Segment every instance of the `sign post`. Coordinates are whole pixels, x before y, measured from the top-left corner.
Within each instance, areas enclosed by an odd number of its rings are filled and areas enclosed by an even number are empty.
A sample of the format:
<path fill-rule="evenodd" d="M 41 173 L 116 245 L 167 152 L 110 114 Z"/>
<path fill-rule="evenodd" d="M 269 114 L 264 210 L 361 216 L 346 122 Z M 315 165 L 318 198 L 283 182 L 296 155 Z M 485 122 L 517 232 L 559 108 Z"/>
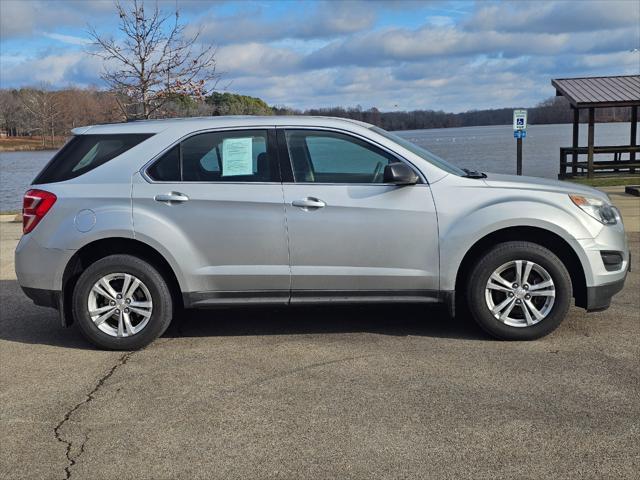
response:
<path fill-rule="evenodd" d="M 523 109 L 518 109 L 513 111 L 513 122 L 514 138 L 516 138 L 517 144 L 517 175 L 522 175 L 522 139 L 526 138 L 527 116 L 527 110 Z"/>

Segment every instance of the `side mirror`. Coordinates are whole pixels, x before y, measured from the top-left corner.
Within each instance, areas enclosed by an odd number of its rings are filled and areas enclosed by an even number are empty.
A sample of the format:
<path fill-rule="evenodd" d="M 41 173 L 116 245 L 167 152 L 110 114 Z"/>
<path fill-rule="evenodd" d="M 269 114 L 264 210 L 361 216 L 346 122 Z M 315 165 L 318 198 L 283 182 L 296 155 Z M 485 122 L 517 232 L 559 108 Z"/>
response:
<path fill-rule="evenodd" d="M 419 178 L 412 168 L 401 162 L 393 163 L 387 165 L 384 170 L 384 183 L 387 183 L 399 185 L 413 185 L 419 182 Z"/>

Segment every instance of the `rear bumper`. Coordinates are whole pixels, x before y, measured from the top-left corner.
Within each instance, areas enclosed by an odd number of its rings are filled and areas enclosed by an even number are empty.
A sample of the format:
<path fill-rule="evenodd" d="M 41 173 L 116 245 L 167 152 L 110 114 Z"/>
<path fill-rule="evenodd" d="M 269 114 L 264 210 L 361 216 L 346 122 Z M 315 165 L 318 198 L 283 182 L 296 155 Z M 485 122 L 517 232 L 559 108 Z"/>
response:
<path fill-rule="evenodd" d="M 59 304 L 61 293 L 60 291 L 48 290 L 44 289 L 32 288 L 21 286 L 22 289 L 26 296 L 32 300 L 35 305 L 57 309 L 59 308 Z"/>
<path fill-rule="evenodd" d="M 33 288 L 21 286 L 22 289 L 26 296 L 33 301 L 35 305 L 56 309 L 62 326 L 67 327 L 71 325 L 73 321 L 71 315 L 67 314 L 68 309 L 65 308 L 61 291 Z"/>
<path fill-rule="evenodd" d="M 34 234 L 30 234 L 22 237 L 17 246 L 15 252 L 15 270 L 18 282 L 21 287 L 36 290 L 41 290 L 58 291 L 62 290 L 62 279 L 65 267 L 76 250 L 68 250 L 49 248 L 43 247 L 32 235 Z"/>
<path fill-rule="evenodd" d="M 587 311 L 592 312 L 606 310 L 610 305 L 612 297 L 623 289 L 626 277 L 626 276 L 617 281 L 597 286 L 587 287 Z"/>

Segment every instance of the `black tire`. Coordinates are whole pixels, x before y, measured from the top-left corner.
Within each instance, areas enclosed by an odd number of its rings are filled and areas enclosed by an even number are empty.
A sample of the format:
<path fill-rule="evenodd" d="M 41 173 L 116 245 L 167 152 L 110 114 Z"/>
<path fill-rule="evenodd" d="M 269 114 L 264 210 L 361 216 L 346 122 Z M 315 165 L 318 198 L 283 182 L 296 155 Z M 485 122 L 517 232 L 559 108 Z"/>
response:
<path fill-rule="evenodd" d="M 105 257 L 90 265 L 80 276 L 73 291 L 73 311 L 74 319 L 85 338 L 98 347 L 111 350 L 136 350 L 144 347 L 163 334 L 170 325 L 173 314 L 173 303 L 170 290 L 164 278 L 152 265 L 137 257 L 129 255 L 119 254 Z M 112 273 L 125 273 L 135 276 L 144 283 L 150 293 L 153 306 L 148 322 L 140 331 L 129 336 L 119 337 L 112 336 L 100 330 L 92 320 L 89 314 L 88 299 L 92 288 L 101 278 Z"/>
<path fill-rule="evenodd" d="M 512 241 L 499 244 L 484 254 L 473 267 L 467 283 L 466 293 L 468 306 L 474 318 L 481 328 L 494 337 L 506 340 L 533 340 L 544 336 L 555 330 L 565 318 L 571 303 L 572 295 L 572 285 L 570 276 L 566 268 L 560 259 L 548 249 L 534 243 L 521 241 Z M 485 289 L 491 275 L 504 264 L 516 260 L 522 260 L 534 262 L 546 270 L 553 281 L 555 288 L 555 297 L 553 305 L 545 318 L 532 325 L 526 326 L 511 326 L 496 318 L 491 311 L 485 297 Z"/>

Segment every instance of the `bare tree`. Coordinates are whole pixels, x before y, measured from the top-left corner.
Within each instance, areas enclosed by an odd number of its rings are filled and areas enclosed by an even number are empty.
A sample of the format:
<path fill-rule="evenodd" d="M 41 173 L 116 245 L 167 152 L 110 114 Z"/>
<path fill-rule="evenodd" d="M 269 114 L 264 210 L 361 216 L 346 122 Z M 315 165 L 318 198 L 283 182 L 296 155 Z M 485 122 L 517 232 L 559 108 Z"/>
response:
<path fill-rule="evenodd" d="M 45 147 L 47 134 L 51 134 L 51 145 L 55 145 L 55 130 L 56 120 L 60 113 L 60 104 L 57 92 L 53 92 L 45 84 L 39 88 L 22 89 L 20 92 L 20 97 L 27 114 L 33 118 L 33 124 L 37 126 L 32 130 L 41 132 L 42 138 L 42 146 Z"/>
<path fill-rule="evenodd" d="M 179 11 L 166 15 L 159 10 L 157 2 L 150 12 L 145 9 L 144 0 L 134 0 L 129 9 L 116 1 L 115 5 L 120 21 L 119 29 L 123 34 L 122 41 L 99 35 L 94 27 L 90 27 L 89 34 L 98 50 L 92 53 L 103 59 L 105 63 L 102 78 L 116 94 L 121 110 L 127 119 L 148 118 L 158 114 L 166 103 L 177 95 L 186 95 L 201 98 L 216 86 L 220 76 L 216 71 L 215 48 L 211 46 L 196 47 L 200 32 L 190 37 L 185 36 L 185 26 L 180 23 Z"/>
<path fill-rule="evenodd" d="M 26 130 L 28 121 L 27 117 L 27 113 L 21 101 L 18 90 L 0 90 L 0 124 L 8 136 L 16 136 Z"/>

